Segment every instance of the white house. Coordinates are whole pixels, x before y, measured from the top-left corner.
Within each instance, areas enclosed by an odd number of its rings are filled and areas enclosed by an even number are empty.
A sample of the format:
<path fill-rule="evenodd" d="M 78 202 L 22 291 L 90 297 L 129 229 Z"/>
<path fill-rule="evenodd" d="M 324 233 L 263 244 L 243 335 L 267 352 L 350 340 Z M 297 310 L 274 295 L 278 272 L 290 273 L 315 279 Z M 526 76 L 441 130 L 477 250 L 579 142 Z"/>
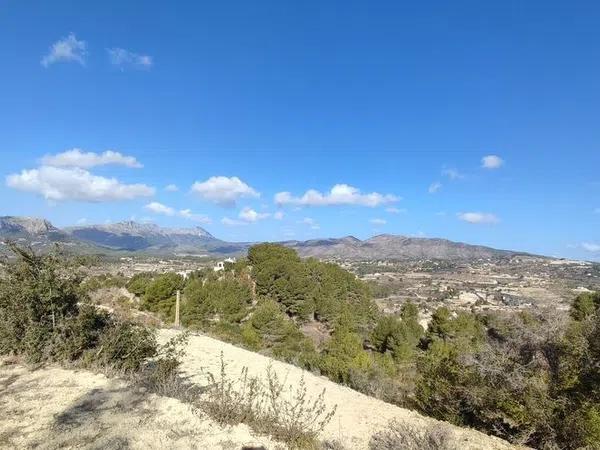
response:
<path fill-rule="evenodd" d="M 235 263 L 237 259 L 233 258 L 227 258 L 227 259 L 217 262 L 217 263 L 213 268 L 213 269 L 215 272 L 224 270 L 225 266 L 225 263 Z"/>

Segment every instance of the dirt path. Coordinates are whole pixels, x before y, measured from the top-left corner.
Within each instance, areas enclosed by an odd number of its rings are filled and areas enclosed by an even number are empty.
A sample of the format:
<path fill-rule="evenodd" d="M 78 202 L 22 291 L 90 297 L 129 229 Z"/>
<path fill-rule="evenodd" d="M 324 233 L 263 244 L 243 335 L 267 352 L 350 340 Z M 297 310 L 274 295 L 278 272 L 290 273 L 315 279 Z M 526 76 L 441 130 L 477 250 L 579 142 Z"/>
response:
<path fill-rule="evenodd" d="M 297 385 L 304 374 L 309 397 L 315 398 L 326 388 L 325 400 L 330 408 L 337 404 L 337 412 L 325 430 L 323 438 L 340 441 L 348 449 L 367 449 L 371 434 L 384 428 L 390 419 L 395 418 L 406 421 L 418 427 L 441 423 L 412 411 L 397 407 L 360 393 L 304 371 L 296 367 L 234 346 L 203 335 L 192 335 L 189 341 L 186 355 L 183 362 L 183 370 L 188 377 L 196 383 L 203 385 L 207 384 L 207 373 L 218 374 L 220 369 L 220 356 L 222 351 L 228 368 L 228 373 L 233 377 L 239 375 L 243 368 L 247 367 L 250 375 L 264 377 L 269 366 L 289 385 Z M 506 449 L 514 448 L 504 441 L 469 429 L 453 427 L 456 437 L 460 442 L 460 449 Z M 161 330 L 160 339 L 165 341 L 179 332 L 172 330 Z"/>
<path fill-rule="evenodd" d="M 223 428 L 199 412 L 176 400 L 158 396 L 131 387 L 120 381 L 86 371 L 78 371 L 50 368 L 30 371 L 21 366 L 0 366 L 0 449 L 38 448 L 43 449 L 75 448 L 96 449 L 208 449 L 238 450 L 246 446 L 264 446 L 269 449 L 277 448 L 276 444 L 266 437 L 255 437 L 245 425 Z"/>

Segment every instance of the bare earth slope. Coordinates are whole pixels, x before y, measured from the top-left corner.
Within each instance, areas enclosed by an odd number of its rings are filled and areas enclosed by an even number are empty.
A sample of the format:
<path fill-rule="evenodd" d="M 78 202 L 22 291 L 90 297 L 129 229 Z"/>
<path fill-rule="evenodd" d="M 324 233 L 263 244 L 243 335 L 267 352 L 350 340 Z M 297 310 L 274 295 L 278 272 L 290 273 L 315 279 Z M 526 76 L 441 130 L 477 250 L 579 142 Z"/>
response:
<path fill-rule="evenodd" d="M 221 427 L 204 414 L 176 400 L 147 393 L 142 389 L 129 386 L 122 381 L 85 371 L 76 371 L 49 367 L 32 372 L 19 365 L 0 366 L 0 449 L 31 448 L 54 449 L 62 448 L 111 449 L 241 449 L 245 446 L 263 446 L 270 450 L 284 448 L 268 438 L 254 435 L 247 426 Z M 443 424 L 410 411 L 388 404 L 304 371 L 298 368 L 202 335 L 192 335 L 189 341 L 183 367 L 186 376 L 196 383 L 206 386 L 208 373 L 219 374 L 221 351 L 233 380 L 246 366 L 251 376 L 264 376 L 269 365 L 289 385 L 296 385 L 304 374 L 309 398 L 315 398 L 326 388 L 325 400 L 330 408 L 337 404 L 337 411 L 321 438 L 340 441 L 346 449 L 366 449 L 372 434 L 386 427 L 387 422 L 392 418 L 407 421 L 416 428 Z M 469 429 L 453 427 L 454 438 L 458 440 L 460 449 L 508 449 L 513 448 L 506 442 Z M 160 330 L 159 339 L 165 341 L 179 332 L 172 330 Z"/>
<path fill-rule="evenodd" d="M 21 366 L 0 366 L 0 449 L 38 448 L 43 449 L 75 448 L 98 449 L 205 449 L 239 450 L 244 446 L 264 446 L 269 449 L 278 448 L 270 439 L 263 437 L 254 437 L 245 425 L 223 428 L 201 413 L 176 400 L 147 393 L 142 390 L 130 387 L 120 381 L 86 371 L 78 371 L 50 368 L 30 371 Z"/>
<path fill-rule="evenodd" d="M 362 394 L 296 367 L 234 346 L 203 335 L 192 335 L 189 341 L 186 355 L 183 362 L 183 371 L 196 383 L 207 384 L 207 373 L 219 374 L 220 366 L 220 356 L 222 351 L 230 375 L 235 378 L 245 366 L 251 376 L 264 376 L 269 365 L 281 378 L 287 380 L 286 385 L 297 385 L 303 374 L 308 390 L 308 397 L 315 398 L 326 388 L 325 400 L 330 408 L 337 404 L 337 412 L 327 427 L 322 438 L 330 440 L 338 440 L 348 449 L 366 449 L 371 435 L 384 428 L 389 420 L 393 418 L 409 421 L 414 425 L 424 427 L 441 422 L 423 416 L 415 412 L 395 406 Z M 508 449 L 513 447 L 504 441 L 469 429 L 454 427 L 455 436 L 461 442 L 460 449 Z M 172 330 L 161 330 L 160 338 L 165 341 L 179 332 Z"/>

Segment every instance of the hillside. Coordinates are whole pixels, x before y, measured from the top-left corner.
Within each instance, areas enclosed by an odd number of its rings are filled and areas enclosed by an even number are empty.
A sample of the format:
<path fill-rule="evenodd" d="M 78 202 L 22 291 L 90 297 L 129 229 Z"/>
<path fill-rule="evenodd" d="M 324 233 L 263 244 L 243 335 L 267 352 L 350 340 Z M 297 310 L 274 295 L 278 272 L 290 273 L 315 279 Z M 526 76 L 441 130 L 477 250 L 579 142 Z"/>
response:
<path fill-rule="evenodd" d="M 92 441 L 95 448 L 198 448 L 199 442 L 203 448 L 232 449 L 262 445 L 267 449 L 286 448 L 266 437 L 254 434 L 244 425 L 221 427 L 204 414 L 177 400 L 146 393 L 142 389 L 129 386 L 122 381 L 86 371 L 75 371 L 49 367 L 32 372 L 20 366 L 0 366 L 0 389 L 7 394 L 0 403 L 0 447 L 21 448 L 41 445 L 45 448 L 79 447 L 89 448 Z M 386 428 L 389 419 L 396 418 L 422 431 L 429 425 L 441 426 L 441 422 L 372 398 L 292 366 L 202 335 L 195 335 L 190 338 L 183 361 L 183 372 L 194 384 L 207 385 L 207 373 L 219 374 L 221 352 L 231 377 L 238 376 L 243 367 L 248 367 L 250 376 L 264 376 L 269 366 L 288 385 L 296 385 L 303 375 L 306 382 L 308 398 L 315 398 L 325 389 L 325 400 L 329 408 L 337 404 L 336 414 L 323 432 L 322 439 L 339 441 L 346 450 L 367 449 L 369 440 L 374 433 Z M 462 449 L 509 449 L 513 447 L 504 441 L 472 430 L 447 425 Z M 165 341 L 179 332 L 172 330 L 160 330 L 160 340 Z"/>
<path fill-rule="evenodd" d="M 325 401 L 328 408 L 337 407 L 336 413 L 323 432 L 322 439 L 340 441 L 345 449 L 367 449 L 369 440 L 373 434 L 385 428 L 390 419 L 398 419 L 409 423 L 418 429 L 424 430 L 428 425 L 442 426 L 443 422 L 423 416 L 415 412 L 386 403 L 296 367 L 203 335 L 199 334 L 190 337 L 183 360 L 182 371 L 195 383 L 207 385 L 206 373 L 216 374 L 220 369 L 221 353 L 227 366 L 229 375 L 234 378 L 240 374 L 243 368 L 247 366 L 249 376 L 265 377 L 267 368 L 271 367 L 281 380 L 285 380 L 286 386 L 297 386 L 303 376 L 307 386 L 307 398 L 314 399 L 325 389 Z M 454 436 L 464 450 L 487 449 L 509 449 L 513 447 L 505 441 L 473 430 L 444 424 L 450 426 Z M 178 330 L 161 330 L 160 339 L 165 341 L 177 334 Z"/>
<path fill-rule="evenodd" d="M 240 242 L 228 242 L 217 238 L 201 227 L 187 228 L 165 228 L 157 225 L 127 221 L 111 224 L 77 226 L 60 229 L 43 219 L 5 216 L 0 218 L 0 240 L 17 240 L 43 250 L 55 243 L 63 244 L 78 253 L 109 253 L 113 252 L 177 256 L 175 255 L 237 255 L 244 254 L 252 243 Z M 281 243 L 294 249 L 303 257 L 353 259 L 357 260 L 386 259 L 408 260 L 415 259 L 466 260 L 500 258 L 518 254 L 518 252 L 510 251 L 434 238 L 419 238 L 385 234 L 362 240 L 350 236 L 342 238 L 318 239 L 303 241 L 287 241 Z"/>
<path fill-rule="evenodd" d="M 68 370 L 55 367 L 46 367 L 31 371 L 20 365 L 0 366 L 0 448 L 7 449 L 38 448 L 50 449 L 69 448 L 106 449 L 180 449 L 202 448 L 229 450 L 263 445 L 271 450 L 277 448 L 272 440 L 264 436 L 257 436 L 245 425 L 221 426 L 206 415 L 175 399 L 147 393 L 143 388 L 131 386 L 121 380 L 82 370 Z"/>

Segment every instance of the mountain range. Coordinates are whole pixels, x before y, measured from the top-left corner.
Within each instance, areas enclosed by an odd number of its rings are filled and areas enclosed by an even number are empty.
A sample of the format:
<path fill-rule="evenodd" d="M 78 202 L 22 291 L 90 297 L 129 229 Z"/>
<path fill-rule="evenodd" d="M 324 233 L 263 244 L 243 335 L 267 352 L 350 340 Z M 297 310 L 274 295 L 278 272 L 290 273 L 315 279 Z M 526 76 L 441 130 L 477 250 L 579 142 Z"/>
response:
<path fill-rule="evenodd" d="M 167 228 L 156 225 L 129 221 L 110 224 L 76 226 L 59 229 L 44 219 L 28 217 L 0 216 L 0 241 L 15 241 L 43 251 L 58 243 L 76 253 L 138 254 L 174 256 L 189 255 L 221 256 L 243 254 L 252 243 L 223 241 L 217 238 L 201 227 L 187 228 Z M 341 238 L 317 239 L 302 241 L 285 241 L 281 243 L 298 251 L 301 256 L 310 256 L 320 258 L 338 258 L 359 260 L 382 259 L 412 260 L 416 259 L 466 260 L 508 257 L 521 253 L 435 238 L 419 238 L 385 234 L 362 240 L 350 236 Z"/>

